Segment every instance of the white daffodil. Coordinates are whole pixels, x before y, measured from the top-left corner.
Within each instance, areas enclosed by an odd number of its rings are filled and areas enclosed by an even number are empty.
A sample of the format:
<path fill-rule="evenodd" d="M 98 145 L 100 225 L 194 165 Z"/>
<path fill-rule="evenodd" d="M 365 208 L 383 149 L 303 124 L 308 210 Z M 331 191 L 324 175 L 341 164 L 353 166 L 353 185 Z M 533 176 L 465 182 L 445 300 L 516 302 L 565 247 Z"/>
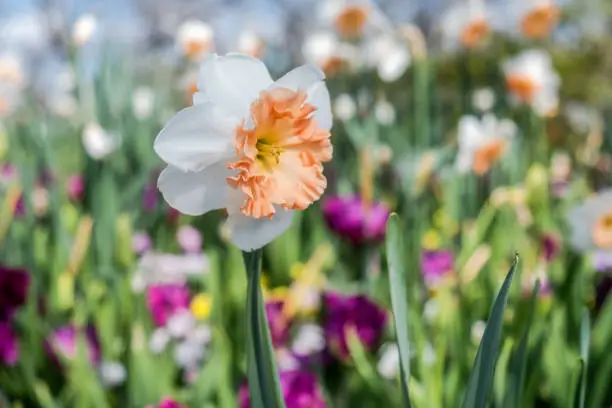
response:
<path fill-rule="evenodd" d="M 395 81 L 401 77 L 410 65 L 412 60 L 407 44 L 398 37 L 391 33 L 382 33 L 382 34 L 372 37 L 365 42 L 362 50 L 364 59 L 368 67 L 375 68 L 380 79 L 384 82 L 391 82 Z"/>
<path fill-rule="evenodd" d="M 179 28 L 176 37 L 177 44 L 183 55 L 192 60 L 197 61 L 201 60 L 204 57 L 214 48 L 213 39 L 214 33 L 211 26 L 199 20 L 186 20 Z"/>
<path fill-rule="evenodd" d="M 98 19 L 92 14 L 88 13 L 80 16 L 75 22 L 72 31 L 72 39 L 74 43 L 79 47 L 81 47 L 88 43 L 94 36 L 98 28 Z"/>
<path fill-rule="evenodd" d="M 316 32 L 306 37 L 302 46 L 302 53 L 306 61 L 317 66 L 323 70 L 327 75 L 331 76 L 341 71 L 354 67 L 359 59 L 359 52 L 358 48 L 351 44 L 341 41 L 333 32 L 327 31 Z"/>
<path fill-rule="evenodd" d="M 582 204 L 571 210 L 568 215 L 568 221 L 572 230 L 570 242 L 575 249 L 582 251 L 588 251 L 597 250 L 612 253 L 612 188 L 601 192 L 595 196 L 588 199 Z"/>
<path fill-rule="evenodd" d="M 473 48 L 478 45 L 486 38 L 490 31 L 490 26 L 485 5 L 483 0 L 468 0 L 456 4 L 445 11 L 440 20 L 440 26 L 442 37 L 443 47 L 447 49 L 456 49 L 460 47 L 468 48 Z"/>
<path fill-rule="evenodd" d="M 149 118 L 152 114 L 154 109 L 155 103 L 155 95 L 152 89 L 148 87 L 143 86 L 135 89 L 132 97 L 132 110 L 136 118 L 143 120 Z"/>
<path fill-rule="evenodd" d="M 510 139 L 516 134 L 516 125 L 511 121 L 506 119 L 500 120 L 491 114 L 487 114 L 482 119 L 469 115 L 464 116 L 460 119 L 458 127 L 458 138 L 459 150 L 456 162 L 456 167 L 459 171 L 464 172 L 471 170 L 480 175 L 486 173 L 502 156 L 508 147 Z"/>
<path fill-rule="evenodd" d="M 372 1 L 368 0 L 328 0 L 320 3 L 322 6 L 319 11 L 321 21 L 325 24 L 333 27 L 338 35 L 344 39 L 353 40 L 357 39 L 361 37 L 373 28 L 379 27 L 381 22 L 381 14 Z"/>
<path fill-rule="evenodd" d="M 106 131 L 98 124 L 93 122 L 86 125 L 83 131 L 82 138 L 83 144 L 86 152 L 93 160 L 101 160 L 116 150 L 119 146 L 119 142 L 117 136 Z"/>
<path fill-rule="evenodd" d="M 392 103 L 391 103 L 384 98 L 380 98 L 375 104 L 374 109 L 374 115 L 378 123 L 385 126 L 390 126 L 395 122 L 396 116 L 396 112 L 395 108 Z"/>
<path fill-rule="evenodd" d="M 522 36 L 528 39 L 543 39 L 549 36 L 556 26 L 560 17 L 560 10 L 556 0 L 514 0 L 509 2 L 502 2 L 498 3 L 495 13 L 497 17 L 494 25 L 497 30 L 518 36 Z"/>
<path fill-rule="evenodd" d="M 392 379 L 396 378 L 399 373 L 399 367 L 400 361 L 399 350 L 397 344 L 393 343 L 389 343 L 381 346 L 381 355 L 377 365 L 377 370 L 381 376 L 388 379 Z"/>
<path fill-rule="evenodd" d="M 508 91 L 515 102 L 528 104 L 533 108 L 535 112 L 541 115 L 549 115 L 555 112 L 559 104 L 558 92 L 560 84 L 560 78 L 553 68 L 551 57 L 546 51 L 534 49 L 526 51 L 511 59 L 504 62 L 502 66 Z"/>
<path fill-rule="evenodd" d="M 355 117 L 357 110 L 357 106 L 353 98 L 347 93 L 344 93 L 337 96 L 334 101 L 333 106 L 333 110 L 336 117 L 342 121 L 348 121 Z"/>
<path fill-rule="evenodd" d="M 243 30 L 238 37 L 237 42 L 237 50 L 241 53 L 247 54 L 252 56 L 257 57 L 261 56 L 265 48 L 265 44 L 261 37 L 257 35 L 254 31 L 250 30 Z"/>
<path fill-rule="evenodd" d="M 194 105 L 179 112 L 157 136 L 154 147 L 157 154 L 169 165 L 159 176 L 158 186 L 166 201 L 174 208 L 185 214 L 198 215 L 217 209 L 225 209 L 228 214 L 227 222 L 232 242 L 240 248 L 247 251 L 260 248 L 278 236 L 290 226 L 293 210 L 303 210 L 320 198 L 327 185 L 322 163 L 330 160 L 332 156 L 330 133 L 332 119 L 329 95 L 324 80 L 324 74 L 315 67 L 307 65 L 295 69 L 275 82 L 271 78 L 266 67 L 260 60 L 245 54 L 230 54 L 223 56 L 212 54 L 201 64 L 198 82 L 198 91 L 194 96 Z"/>
<path fill-rule="evenodd" d="M 475 90 L 472 95 L 472 106 L 480 112 L 488 112 L 494 107 L 496 99 L 494 89 L 487 87 Z"/>

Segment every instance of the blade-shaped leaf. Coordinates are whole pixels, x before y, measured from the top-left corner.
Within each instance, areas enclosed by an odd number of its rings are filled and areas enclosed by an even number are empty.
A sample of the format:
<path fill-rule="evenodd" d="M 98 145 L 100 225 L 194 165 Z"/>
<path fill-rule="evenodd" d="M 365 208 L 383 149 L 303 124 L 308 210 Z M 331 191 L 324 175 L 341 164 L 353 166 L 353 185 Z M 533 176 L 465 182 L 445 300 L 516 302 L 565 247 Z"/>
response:
<path fill-rule="evenodd" d="M 404 403 L 404 407 L 410 407 L 409 389 L 408 385 L 410 376 L 410 344 L 408 323 L 409 321 L 406 289 L 405 272 L 403 267 L 402 256 L 404 249 L 402 241 L 399 218 L 396 214 L 392 214 L 388 222 L 386 239 L 387 261 L 390 277 L 390 285 L 391 299 L 398 347 L 400 358 L 400 367 L 401 385 Z"/>
<path fill-rule="evenodd" d="M 588 362 L 590 341 L 590 319 L 588 310 L 585 308 L 582 315 L 580 334 L 580 354 L 582 362 L 583 362 L 581 375 L 579 379 L 577 400 L 576 407 L 579 408 L 584 408 L 586 395 L 586 378 L 588 366 Z"/>
<path fill-rule="evenodd" d="M 509 382 L 504 400 L 504 407 L 509 408 L 520 408 L 525 380 L 525 374 L 527 362 L 527 353 L 529 334 L 533 319 L 533 315 L 538 293 L 540 288 L 540 281 L 537 280 L 532 292 L 525 330 L 520 342 L 513 355 L 510 368 Z"/>
<path fill-rule="evenodd" d="M 462 406 L 464 408 L 485 408 L 487 403 L 487 399 L 492 383 L 501 338 L 501 334 L 503 323 L 503 317 L 507 302 L 510 287 L 514 273 L 518 263 L 518 255 L 516 255 L 514 261 L 494 302 L 490 316 L 482 338 L 470 376 Z"/>
<path fill-rule="evenodd" d="M 285 408 L 281 391 L 270 334 L 267 322 L 262 291 L 260 283 L 261 269 L 261 249 L 253 252 L 244 252 L 243 256 L 247 275 L 247 303 L 246 307 L 247 325 L 247 377 L 251 401 L 253 408 Z"/>

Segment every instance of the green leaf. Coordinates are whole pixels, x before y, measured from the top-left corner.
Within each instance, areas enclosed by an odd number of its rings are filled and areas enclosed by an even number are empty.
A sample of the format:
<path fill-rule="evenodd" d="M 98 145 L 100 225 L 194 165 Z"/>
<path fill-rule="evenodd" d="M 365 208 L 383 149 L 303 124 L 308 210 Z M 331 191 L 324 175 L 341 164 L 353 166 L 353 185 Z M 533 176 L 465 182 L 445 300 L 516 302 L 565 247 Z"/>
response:
<path fill-rule="evenodd" d="M 247 368 L 247 375 L 250 397 L 253 408 L 285 408 L 281 391 L 270 334 L 266 318 L 263 296 L 260 283 L 262 250 L 257 250 L 252 252 L 243 252 L 244 262 L 247 274 L 247 302 L 246 306 L 247 328 L 247 353 L 248 357 Z"/>
<path fill-rule="evenodd" d="M 582 364 L 581 370 L 582 370 L 578 385 L 579 394 L 577 396 L 578 399 L 575 406 L 578 408 L 584 408 L 586 395 L 586 380 L 588 365 L 590 338 L 590 319 L 588 310 L 585 308 L 582 315 L 580 333 L 580 353 Z"/>
<path fill-rule="evenodd" d="M 400 360 L 400 370 L 402 394 L 405 407 L 410 407 L 409 389 L 410 369 L 410 346 L 408 322 L 409 322 L 405 277 L 405 272 L 402 263 L 402 256 L 404 249 L 402 241 L 399 218 L 396 214 L 392 214 L 388 222 L 386 239 L 387 261 L 390 277 L 390 284 L 391 300 Z"/>
<path fill-rule="evenodd" d="M 501 338 L 501 334 L 503 323 L 503 317 L 507 302 L 511 282 L 518 263 L 518 255 L 515 255 L 515 259 L 493 304 L 492 310 L 480 344 L 472 370 L 470 375 L 466 392 L 462 406 L 464 408 L 485 408 L 487 403 L 487 398 L 492 384 L 497 356 Z"/>
<path fill-rule="evenodd" d="M 538 279 L 533 289 L 531 297 L 527 321 L 523 335 L 519 344 L 513 355 L 510 367 L 510 371 L 509 382 L 504 400 L 504 408 L 521 408 L 522 397 L 525 381 L 525 375 L 527 362 L 529 334 L 533 319 L 533 315 L 538 293 L 540 288 L 540 282 Z"/>

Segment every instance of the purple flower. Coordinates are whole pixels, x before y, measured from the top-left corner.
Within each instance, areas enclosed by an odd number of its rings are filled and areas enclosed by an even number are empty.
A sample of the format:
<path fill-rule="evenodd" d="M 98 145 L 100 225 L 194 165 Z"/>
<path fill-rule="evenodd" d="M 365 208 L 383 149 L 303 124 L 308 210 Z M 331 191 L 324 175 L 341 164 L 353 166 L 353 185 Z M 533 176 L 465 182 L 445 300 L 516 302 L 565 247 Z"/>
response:
<path fill-rule="evenodd" d="M 193 227 L 188 225 L 185 225 L 180 227 L 177 233 L 177 240 L 184 252 L 189 253 L 197 253 L 201 252 L 202 246 L 202 239 L 201 235 L 198 230 Z"/>
<path fill-rule="evenodd" d="M 607 251 L 599 250 L 594 253 L 593 262 L 595 267 L 598 272 L 603 272 L 612 271 L 612 251 Z"/>
<path fill-rule="evenodd" d="M 289 340 L 289 330 L 291 323 L 283 312 L 284 301 L 268 301 L 265 305 L 267 319 L 270 330 L 271 337 L 273 345 L 276 348 L 283 346 Z"/>
<path fill-rule="evenodd" d="M 334 196 L 326 199 L 323 203 L 323 211 L 324 217 L 330 229 L 340 236 L 357 245 L 363 244 L 369 242 L 377 242 L 382 240 L 385 235 L 387 221 L 390 213 L 388 208 L 382 203 L 373 203 L 368 208 L 359 196 L 345 197 Z"/>
<path fill-rule="evenodd" d="M 158 203 L 158 195 L 157 188 L 155 183 L 150 183 L 145 186 L 142 199 L 143 208 L 145 212 L 152 212 L 156 210 Z"/>
<path fill-rule="evenodd" d="M 424 251 L 421 258 L 421 270 L 426 286 L 430 288 L 438 285 L 443 282 L 444 278 L 453 272 L 454 264 L 454 256 L 451 251 L 441 250 L 439 251 Z"/>
<path fill-rule="evenodd" d="M 180 404 L 172 399 L 170 398 L 165 398 L 158 404 L 157 408 L 184 408 L 184 405 Z"/>
<path fill-rule="evenodd" d="M 160 284 L 158 285 L 150 285 L 147 289 L 147 306 L 152 316 L 154 321 L 157 326 L 165 326 L 168 319 L 178 311 L 189 308 L 189 290 L 185 285 L 179 284 Z"/>
<path fill-rule="evenodd" d="M 57 329 L 47 338 L 46 347 L 53 360 L 59 364 L 61 359 L 72 360 L 78 357 L 78 346 L 79 336 L 83 336 L 84 341 L 89 360 L 92 364 L 97 365 L 100 361 L 101 354 L 98 336 L 94 326 L 89 325 L 85 328 L 78 328 L 73 325 L 68 325 Z"/>
<path fill-rule="evenodd" d="M 16 336 L 10 323 L 8 322 L 0 322 L 0 363 L 9 366 L 15 365 L 18 360 L 19 354 L 19 345 Z"/>
<path fill-rule="evenodd" d="M 300 370 L 295 371 L 284 371 L 280 372 L 279 377 L 284 400 L 287 408 L 326 408 L 327 406 L 316 377 L 311 372 Z M 240 408 L 251 408 L 247 383 L 244 383 L 240 389 L 238 398 Z"/>
<path fill-rule="evenodd" d="M 336 292 L 329 292 L 324 295 L 325 314 L 323 326 L 326 339 L 332 353 L 343 359 L 349 356 L 347 337 L 349 329 L 353 329 L 366 349 L 371 350 L 375 348 L 380 339 L 387 320 L 387 313 L 364 295 L 346 296 Z"/>
<path fill-rule="evenodd" d="M 132 237 L 132 248 L 135 253 L 140 255 L 146 252 L 151 248 L 152 244 L 151 239 L 146 232 L 135 232 Z"/>
<path fill-rule="evenodd" d="M 542 251 L 544 255 L 545 261 L 549 262 L 553 261 L 558 255 L 560 251 L 561 247 L 559 238 L 551 234 L 544 234 L 541 241 Z"/>
<path fill-rule="evenodd" d="M 0 266 L 0 322 L 6 322 L 10 320 L 17 308 L 23 305 L 26 301 L 30 280 L 28 273 L 23 269 Z"/>
<path fill-rule="evenodd" d="M 85 180 L 83 176 L 79 174 L 71 176 L 67 179 L 65 187 L 66 187 L 66 191 L 69 198 L 70 199 L 77 202 L 82 200 L 85 192 Z"/>

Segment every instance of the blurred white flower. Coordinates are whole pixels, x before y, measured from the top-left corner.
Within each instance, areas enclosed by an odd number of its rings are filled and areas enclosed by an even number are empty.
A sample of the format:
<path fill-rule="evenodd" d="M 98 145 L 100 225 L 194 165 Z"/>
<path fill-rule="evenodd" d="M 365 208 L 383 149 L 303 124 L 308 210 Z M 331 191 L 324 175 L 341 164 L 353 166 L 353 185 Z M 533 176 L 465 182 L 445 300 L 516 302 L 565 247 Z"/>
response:
<path fill-rule="evenodd" d="M 462 116 L 459 122 L 458 129 L 458 139 L 459 149 L 456 161 L 456 168 L 462 172 L 473 171 L 477 174 L 481 175 L 487 172 L 503 155 L 508 148 L 510 139 L 514 137 L 516 132 L 516 125 L 511 121 L 507 119 L 498 120 L 493 114 L 486 114 L 482 119 L 469 115 Z"/>
<path fill-rule="evenodd" d="M 315 324 L 307 323 L 300 326 L 293 340 L 292 347 L 292 351 L 299 356 L 308 356 L 322 351 L 325 347 L 325 340 L 323 331 L 321 327 Z"/>
<path fill-rule="evenodd" d="M 315 65 L 322 69 L 327 75 L 332 76 L 342 71 L 353 68 L 357 65 L 359 58 L 359 49 L 355 46 L 345 42 L 341 42 L 333 32 L 326 31 L 312 33 L 306 37 L 302 46 L 302 53 L 306 61 Z"/>
<path fill-rule="evenodd" d="M 399 367 L 400 361 L 399 350 L 397 344 L 393 343 L 389 343 L 381 346 L 381 355 L 377 365 L 377 370 L 382 377 L 389 379 L 393 379 L 397 377 L 399 373 Z"/>
<path fill-rule="evenodd" d="M 472 324 L 470 333 L 472 342 L 476 345 L 479 345 L 484 334 L 484 333 L 486 326 L 486 322 L 481 320 L 477 321 Z"/>
<path fill-rule="evenodd" d="M 100 363 L 99 369 L 100 377 L 102 384 L 106 387 L 114 387 L 120 385 L 125 381 L 127 374 L 125 367 L 121 363 L 114 361 L 104 361 Z"/>
<path fill-rule="evenodd" d="M 275 350 L 275 356 L 277 364 L 279 371 L 290 371 L 295 370 L 300 368 L 300 363 L 296 357 L 291 352 L 291 351 L 285 348 L 280 348 Z"/>
<path fill-rule="evenodd" d="M 472 104 L 474 108 L 480 112 L 486 112 L 490 111 L 493 107 L 495 103 L 495 93 L 493 89 L 488 87 L 475 90 L 472 95 Z"/>
<path fill-rule="evenodd" d="M 550 35 L 557 25 L 560 17 L 560 10 L 555 0 L 515 0 L 507 2 L 499 2 L 494 13 L 497 17 L 494 25 L 495 29 L 504 32 L 518 36 L 522 36 L 528 39 L 543 39 Z"/>
<path fill-rule="evenodd" d="M 573 130 L 580 133 L 586 133 L 588 132 L 601 123 L 602 119 L 596 108 L 579 102 L 569 102 L 565 105 L 564 112 Z"/>
<path fill-rule="evenodd" d="M 88 13 L 82 15 L 78 17 L 73 26 L 72 33 L 72 40 L 78 47 L 82 47 L 90 41 L 95 34 L 98 27 L 98 22 L 97 18 L 92 14 Z"/>
<path fill-rule="evenodd" d="M 182 338 L 187 336 L 195 326 L 196 322 L 194 317 L 189 310 L 179 310 L 169 317 L 166 323 L 166 328 L 169 335 L 174 338 Z"/>
<path fill-rule="evenodd" d="M 368 32 L 372 27 L 376 27 L 379 22 L 379 11 L 373 2 L 368 0 L 328 0 L 320 3 L 321 7 L 319 11 L 319 18 L 325 24 L 333 27 L 338 35 L 345 39 L 352 40 L 359 38 Z"/>
<path fill-rule="evenodd" d="M 0 53 L 0 117 L 5 116 L 12 112 L 21 102 L 23 89 L 27 86 L 27 76 L 24 69 L 21 57 L 17 53 L 8 51 Z"/>
<path fill-rule="evenodd" d="M 149 87 L 143 86 L 135 89 L 132 98 L 132 108 L 134 115 L 137 119 L 143 120 L 148 118 L 152 115 L 155 103 L 155 92 Z"/>
<path fill-rule="evenodd" d="M 383 98 L 377 100 L 374 107 L 374 115 L 379 124 L 386 126 L 390 126 L 394 123 L 396 118 L 396 114 L 395 107 L 390 102 Z"/>
<path fill-rule="evenodd" d="M 153 353 L 157 354 L 162 353 L 165 349 L 170 340 L 170 336 L 168 332 L 165 328 L 161 327 L 155 329 L 151 335 L 149 342 L 149 348 Z"/>
<path fill-rule="evenodd" d="M 555 113 L 558 106 L 558 92 L 560 84 L 560 78 L 554 70 L 551 57 L 547 52 L 543 50 L 534 49 L 525 51 L 515 57 L 504 62 L 502 66 L 508 91 L 515 102 L 528 104 L 540 115 L 545 116 Z"/>
<path fill-rule="evenodd" d="M 334 101 L 333 108 L 335 116 L 342 121 L 348 121 L 354 117 L 356 113 L 357 108 L 356 104 L 354 100 L 349 94 L 344 93 L 337 96 Z"/>
<path fill-rule="evenodd" d="M 585 202 L 571 210 L 568 215 L 568 222 L 571 228 L 570 244 L 579 251 L 584 251 L 601 250 L 612 253 L 612 189 L 607 189 L 588 199 Z"/>
<path fill-rule="evenodd" d="M 423 316 L 426 322 L 431 324 L 437 319 L 440 314 L 440 305 L 438 301 L 434 298 L 430 298 L 425 302 L 423 312 Z"/>
<path fill-rule="evenodd" d="M 366 64 L 371 68 L 375 68 L 380 79 L 384 82 L 394 82 L 402 76 L 411 63 L 412 59 L 407 44 L 395 35 L 388 33 L 384 33 L 373 37 L 365 41 L 362 50 Z"/>
<path fill-rule="evenodd" d="M 190 338 L 187 338 L 176 345 L 174 349 L 174 360 L 178 366 L 184 369 L 191 369 L 197 367 L 204 358 L 205 357 L 206 347 L 202 344 Z"/>
<path fill-rule="evenodd" d="M 194 342 L 204 345 L 206 345 L 210 343 L 212 339 L 212 331 L 210 327 L 206 325 L 200 325 L 195 327 L 189 332 L 188 337 Z"/>
<path fill-rule="evenodd" d="M 263 62 L 245 54 L 232 53 L 225 56 L 211 55 L 202 63 L 193 106 L 183 109 L 164 127 L 155 140 L 154 150 L 168 165 L 159 176 L 158 188 L 170 206 L 185 214 L 198 215 L 219 209 L 227 209 L 232 244 L 248 252 L 262 247 L 290 228 L 293 210 L 302 210 L 321 197 L 326 186 L 322 163 L 331 160 L 332 152 L 329 129 L 332 125 L 331 105 L 324 75 L 318 68 L 307 65 L 296 68 L 274 82 Z M 276 111 L 286 112 L 282 120 L 271 113 Z"/>
<path fill-rule="evenodd" d="M 46 23 L 46 16 L 36 10 L 35 12 L 17 13 L 7 18 L 0 19 L 0 26 L 3 28 L 0 31 L 0 43 L 3 49 L 9 49 L 29 57 L 34 57 L 48 50 L 50 39 L 50 34 Z"/>
<path fill-rule="evenodd" d="M 441 17 L 440 22 L 440 26 L 442 34 L 442 44 L 445 49 L 457 49 L 458 47 L 473 48 L 480 44 L 486 38 L 490 31 L 490 25 L 488 18 L 486 6 L 483 0 L 468 0 L 459 2 L 447 9 Z"/>
<path fill-rule="evenodd" d="M 135 293 L 140 293 L 149 285 L 153 284 L 180 283 L 184 282 L 188 276 L 208 272 L 209 268 L 208 258 L 203 253 L 178 255 L 152 252 L 146 252 L 140 259 L 137 266 L 132 283 L 132 288 Z"/>
<path fill-rule="evenodd" d="M 85 126 L 82 136 L 82 141 L 86 152 L 93 160 L 101 160 L 116 150 L 119 146 L 118 137 L 106 131 L 97 123 L 91 122 Z"/>
<path fill-rule="evenodd" d="M 191 19 L 184 22 L 179 28 L 176 37 L 177 45 L 182 53 L 191 60 L 198 61 L 204 58 L 208 53 L 214 49 L 214 45 L 213 41 L 214 33 L 211 26 L 199 20 L 195 20 Z"/>
<path fill-rule="evenodd" d="M 243 30 L 240 34 L 237 41 L 237 51 L 243 53 L 256 57 L 260 57 L 263 53 L 265 46 L 264 42 L 254 31 L 248 30 Z"/>

